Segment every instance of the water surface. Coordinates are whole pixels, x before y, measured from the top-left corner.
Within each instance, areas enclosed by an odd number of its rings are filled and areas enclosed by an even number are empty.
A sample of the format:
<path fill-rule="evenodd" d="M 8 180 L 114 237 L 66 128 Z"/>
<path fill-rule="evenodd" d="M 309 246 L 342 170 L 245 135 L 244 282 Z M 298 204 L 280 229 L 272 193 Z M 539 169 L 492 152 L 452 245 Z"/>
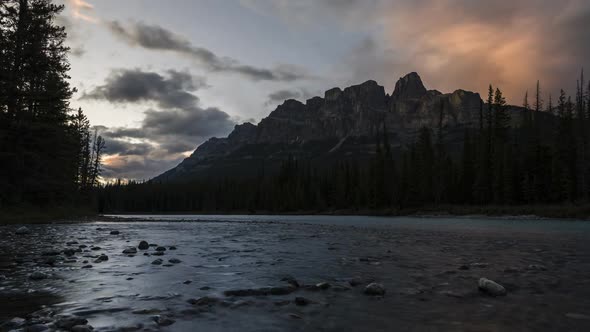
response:
<path fill-rule="evenodd" d="M 499 218 L 402 218 L 315 216 L 188 216 L 124 216 L 131 221 L 27 226 L 32 234 L 15 235 L 16 226 L 0 226 L 0 274 L 6 276 L 0 282 L 0 320 L 25 316 L 46 306 L 51 313 L 45 319 L 49 327 L 59 314 L 84 317 L 97 331 L 140 330 L 191 331 L 198 329 L 210 331 L 389 330 L 489 331 L 556 330 L 586 331 L 590 325 L 590 222 Z M 296 279 L 302 287 L 286 295 L 226 296 L 225 291 L 288 286 L 285 277 Z M 508 296 L 494 299 L 479 292 L 476 283 L 480 277 L 491 278 L 508 288 Z M 167 248 L 163 256 L 156 256 L 156 246 L 129 256 L 121 252 L 128 247 L 137 246 L 141 240 Z M 364 287 L 371 282 L 383 283 L 388 292 L 382 297 L 364 295 Z M 207 305 L 193 305 L 188 300 L 205 297 L 216 300 Z M 173 325 L 159 326 L 154 320 L 156 315 L 170 319 Z M 28 277 L 35 271 L 46 273 L 47 279 L 34 281 Z M 304 297 L 312 303 L 302 307 L 295 303 L 295 297 Z M 308 286 L 328 282 L 333 287 L 323 290 Z M 108 256 L 108 261 L 94 263 L 103 254 Z M 66 255 L 67 249 L 79 250 L 70 256 Z M 162 258 L 161 266 L 151 263 Z"/>

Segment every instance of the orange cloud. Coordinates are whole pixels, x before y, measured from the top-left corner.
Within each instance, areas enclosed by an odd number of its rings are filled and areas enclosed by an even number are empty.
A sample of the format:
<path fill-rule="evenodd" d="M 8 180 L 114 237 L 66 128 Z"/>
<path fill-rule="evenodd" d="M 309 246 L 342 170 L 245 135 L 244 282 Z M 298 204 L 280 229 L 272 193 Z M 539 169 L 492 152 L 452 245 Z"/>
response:
<path fill-rule="evenodd" d="M 69 4 L 71 7 L 72 16 L 76 18 L 88 22 L 93 23 L 97 23 L 100 21 L 88 13 L 91 12 L 95 9 L 93 5 L 83 0 L 68 0 Z"/>

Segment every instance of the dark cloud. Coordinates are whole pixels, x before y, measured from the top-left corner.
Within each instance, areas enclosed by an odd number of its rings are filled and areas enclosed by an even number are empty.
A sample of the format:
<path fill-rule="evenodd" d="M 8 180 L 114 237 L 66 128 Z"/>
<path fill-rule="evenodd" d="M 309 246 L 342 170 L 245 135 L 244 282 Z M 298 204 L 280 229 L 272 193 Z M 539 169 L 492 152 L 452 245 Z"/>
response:
<path fill-rule="evenodd" d="M 205 85 L 203 80 L 196 79 L 189 74 L 169 70 L 165 75 L 135 69 L 133 70 L 118 70 L 111 73 L 104 84 L 84 94 L 82 98 L 108 101 L 115 104 L 148 103 L 155 104 L 159 109 L 148 109 L 139 127 L 133 128 L 110 128 L 102 127 L 96 128 L 106 140 L 106 152 L 108 156 L 105 162 L 109 170 L 104 177 L 143 178 L 147 176 L 152 177 L 170 168 L 172 163 L 182 159 L 199 145 L 212 136 L 226 136 L 237 123 L 226 113 L 214 107 L 205 108 L 200 105 L 198 97 L 192 93 Z M 132 169 L 137 166 L 141 171 Z"/>
<path fill-rule="evenodd" d="M 107 24 L 113 34 L 131 45 L 141 47 L 152 50 L 175 52 L 188 57 L 198 62 L 206 69 L 212 72 L 226 72 L 239 74 L 254 81 L 292 81 L 309 78 L 308 76 L 302 69 L 292 65 L 279 65 L 272 69 L 261 68 L 253 66 L 242 64 L 237 60 L 227 57 L 220 57 L 208 49 L 192 45 L 189 41 L 178 35 L 157 25 L 150 25 L 139 22 L 134 23 L 127 27 L 124 26 L 117 21 L 113 21 Z"/>
<path fill-rule="evenodd" d="M 268 95 L 268 98 L 265 104 L 267 106 L 274 106 L 278 104 L 282 104 L 286 100 L 290 99 L 294 99 L 299 100 L 303 102 L 308 99 L 314 96 L 314 95 L 305 89 L 301 88 L 302 89 L 292 89 L 294 90 L 286 89 L 278 90 Z"/>
<path fill-rule="evenodd" d="M 191 93 L 202 87 L 206 86 L 204 79 L 200 78 L 196 80 L 190 74 L 173 71 L 168 71 L 168 78 L 154 72 L 145 72 L 138 69 L 133 70 L 118 70 L 112 73 L 107 79 L 105 84 L 83 94 L 82 99 L 103 99 L 115 103 L 132 103 L 148 101 L 153 101 L 158 103 L 161 108 L 189 108 L 197 104 L 200 99 Z"/>

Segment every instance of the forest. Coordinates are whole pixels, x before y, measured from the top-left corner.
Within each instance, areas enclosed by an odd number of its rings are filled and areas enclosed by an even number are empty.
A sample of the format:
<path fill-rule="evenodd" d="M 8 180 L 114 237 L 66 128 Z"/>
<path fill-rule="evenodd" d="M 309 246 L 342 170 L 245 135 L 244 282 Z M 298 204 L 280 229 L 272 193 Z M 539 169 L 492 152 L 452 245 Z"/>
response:
<path fill-rule="evenodd" d="M 255 212 L 272 213 L 346 211 L 402 211 L 409 208 L 445 205 L 485 206 L 489 205 L 502 206 L 557 204 L 586 204 L 590 193 L 589 133 L 590 117 L 590 84 L 586 85 L 582 70 L 574 100 L 562 90 L 555 101 L 550 97 L 544 102 L 539 82 L 532 98 L 526 93 L 523 100 L 524 118 L 517 127 L 511 122 L 512 113 L 500 89 L 490 85 L 486 101 L 481 102 L 478 127 L 465 129 L 462 149 L 458 153 L 450 150 L 442 123 L 442 105 L 439 124 L 436 128 L 421 128 L 415 141 L 398 151 L 393 150 L 384 129 L 376 136 L 374 156 L 368 163 L 352 159 L 341 160 L 322 170 L 311 161 L 292 158 L 284 161 L 277 172 L 268 172 L 261 168 L 258 177 L 243 179 L 227 177 L 222 180 L 201 180 L 184 183 L 134 182 L 127 183 L 120 181 L 106 185 L 100 194 L 100 210 L 112 212 Z"/>
<path fill-rule="evenodd" d="M 0 7 L 0 211 L 14 211 L 21 212 L 36 209 L 46 212 L 58 208 L 95 210 L 95 189 L 100 185 L 101 160 L 105 147 L 105 142 L 91 127 L 89 121 L 81 110 L 70 109 L 70 101 L 76 90 L 70 86 L 68 72 L 70 68 L 68 57 L 69 49 L 65 44 L 67 35 L 64 28 L 56 23 L 57 16 L 64 10 L 64 5 L 56 5 L 47 0 L 3 0 Z"/>

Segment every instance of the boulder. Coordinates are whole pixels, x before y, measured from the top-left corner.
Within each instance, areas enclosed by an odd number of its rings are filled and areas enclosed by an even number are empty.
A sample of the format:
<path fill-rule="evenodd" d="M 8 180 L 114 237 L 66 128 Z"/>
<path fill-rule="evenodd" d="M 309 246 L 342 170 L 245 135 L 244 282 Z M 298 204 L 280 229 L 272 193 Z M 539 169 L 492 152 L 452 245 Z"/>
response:
<path fill-rule="evenodd" d="M 148 250 L 149 248 L 149 243 L 145 241 L 141 241 L 138 246 L 138 249 L 141 250 Z"/>
<path fill-rule="evenodd" d="M 137 254 L 137 249 L 134 247 L 131 247 L 124 249 L 122 253 L 125 254 L 132 255 Z"/>
<path fill-rule="evenodd" d="M 385 287 L 382 284 L 378 283 L 371 283 L 365 287 L 364 293 L 368 295 L 375 296 L 381 296 L 385 295 L 386 291 Z"/>
<path fill-rule="evenodd" d="M 497 283 L 496 282 L 486 278 L 480 278 L 478 284 L 479 290 L 489 295 L 494 296 L 505 296 L 507 293 L 506 289 L 501 285 Z"/>

